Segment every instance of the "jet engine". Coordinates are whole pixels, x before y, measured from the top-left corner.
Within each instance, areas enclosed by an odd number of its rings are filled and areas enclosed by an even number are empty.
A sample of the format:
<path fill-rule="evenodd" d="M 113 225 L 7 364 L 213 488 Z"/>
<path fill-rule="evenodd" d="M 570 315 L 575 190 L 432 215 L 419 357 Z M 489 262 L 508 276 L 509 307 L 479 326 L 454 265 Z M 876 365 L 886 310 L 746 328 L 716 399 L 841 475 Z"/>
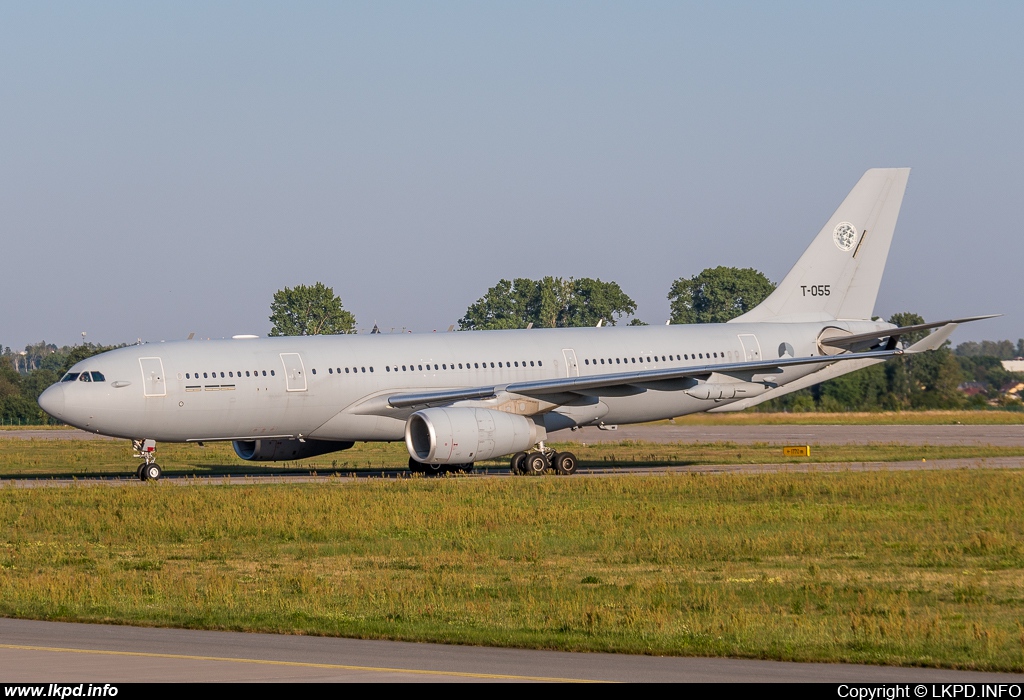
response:
<path fill-rule="evenodd" d="M 546 437 L 544 428 L 525 416 L 486 409 L 470 408 L 427 408 L 411 415 L 406 426 L 406 443 L 410 455 L 419 462 L 431 464 L 465 464 L 528 449 Z"/>
<path fill-rule="evenodd" d="M 249 441 L 237 440 L 233 442 L 234 450 L 239 457 L 248 461 L 275 461 L 296 460 L 351 448 L 355 442 L 287 439 L 257 439 Z"/>

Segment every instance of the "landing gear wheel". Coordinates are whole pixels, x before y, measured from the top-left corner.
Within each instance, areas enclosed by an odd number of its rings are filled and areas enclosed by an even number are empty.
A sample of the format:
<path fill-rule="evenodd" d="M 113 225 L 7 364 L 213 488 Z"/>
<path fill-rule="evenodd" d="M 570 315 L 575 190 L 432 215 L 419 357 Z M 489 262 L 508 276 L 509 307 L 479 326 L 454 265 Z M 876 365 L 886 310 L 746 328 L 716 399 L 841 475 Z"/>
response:
<path fill-rule="evenodd" d="M 162 471 L 158 464 L 152 463 L 144 466 L 143 473 L 143 480 L 151 480 L 156 481 L 160 479 L 162 475 Z"/>
<path fill-rule="evenodd" d="M 424 464 L 410 457 L 408 463 L 408 467 L 411 473 L 424 473 L 426 470 Z"/>
<path fill-rule="evenodd" d="M 143 463 L 138 466 L 136 473 L 137 477 L 140 481 L 145 481 L 146 477 L 145 474 L 146 463 Z"/>
<path fill-rule="evenodd" d="M 526 473 L 526 467 L 525 467 L 528 456 L 526 452 L 517 452 L 511 457 L 510 464 L 510 470 L 513 475 L 520 475 Z"/>
<path fill-rule="evenodd" d="M 568 451 L 555 454 L 552 465 L 558 475 L 571 475 L 576 472 L 578 464 L 576 456 Z"/>
<path fill-rule="evenodd" d="M 448 465 L 440 464 L 433 464 L 425 463 L 422 465 L 425 473 L 431 475 L 438 476 L 444 474 L 448 469 Z"/>
<path fill-rule="evenodd" d="M 533 476 L 542 476 L 549 467 L 548 461 L 542 453 L 535 453 L 528 456 L 525 462 L 526 473 Z"/>

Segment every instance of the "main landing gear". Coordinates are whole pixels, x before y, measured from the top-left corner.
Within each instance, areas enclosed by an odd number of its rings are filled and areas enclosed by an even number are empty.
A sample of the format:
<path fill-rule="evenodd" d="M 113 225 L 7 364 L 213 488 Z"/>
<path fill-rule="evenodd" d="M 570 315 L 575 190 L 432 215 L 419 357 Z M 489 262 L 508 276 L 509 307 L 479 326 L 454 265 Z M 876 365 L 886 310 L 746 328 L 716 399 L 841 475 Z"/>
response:
<path fill-rule="evenodd" d="M 536 452 L 518 452 L 511 457 L 510 464 L 512 475 L 523 475 L 540 476 L 545 474 L 549 469 L 560 475 L 572 475 L 577 471 L 578 461 L 575 455 L 570 452 L 559 452 L 547 447 L 541 441 Z"/>
<path fill-rule="evenodd" d="M 408 464 L 409 470 L 413 473 L 419 473 L 429 475 L 438 476 L 447 473 L 469 473 L 473 471 L 474 467 L 474 463 L 455 464 L 431 464 L 419 462 L 410 456 Z"/>
<path fill-rule="evenodd" d="M 141 481 L 152 480 L 154 481 L 159 480 L 162 474 L 162 470 L 155 460 L 155 454 L 156 444 L 155 440 L 147 439 L 138 439 L 132 441 L 133 451 L 133 456 L 144 459 L 143 463 L 139 465 L 136 474 Z"/>

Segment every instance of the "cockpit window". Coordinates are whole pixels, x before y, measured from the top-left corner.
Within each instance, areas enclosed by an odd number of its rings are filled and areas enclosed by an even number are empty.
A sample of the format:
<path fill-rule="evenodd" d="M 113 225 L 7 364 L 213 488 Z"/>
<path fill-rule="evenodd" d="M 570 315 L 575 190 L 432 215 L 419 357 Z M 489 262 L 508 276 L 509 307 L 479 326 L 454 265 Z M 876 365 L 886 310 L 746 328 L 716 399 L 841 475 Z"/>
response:
<path fill-rule="evenodd" d="M 105 382 L 105 377 L 101 372 L 95 371 L 90 372 L 93 382 Z"/>
<path fill-rule="evenodd" d="M 61 382 L 69 382 L 74 381 L 79 378 L 79 373 L 75 372 L 68 372 L 61 380 Z"/>
<path fill-rule="evenodd" d="M 90 382 L 92 381 L 89 373 L 87 372 L 83 372 L 79 378 L 79 381 L 84 382 Z"/>

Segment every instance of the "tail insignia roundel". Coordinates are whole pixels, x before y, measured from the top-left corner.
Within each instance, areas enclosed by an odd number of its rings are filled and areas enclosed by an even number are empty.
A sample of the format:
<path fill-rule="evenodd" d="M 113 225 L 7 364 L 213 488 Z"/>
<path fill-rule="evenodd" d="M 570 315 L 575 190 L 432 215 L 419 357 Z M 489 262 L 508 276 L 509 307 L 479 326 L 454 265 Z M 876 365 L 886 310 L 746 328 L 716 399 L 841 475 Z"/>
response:
<path fill-rule="evenodd" d="M 842 222 L 835 227 L 833 236 L 836 246 L 841 250 L 845 252 L 852 249 L 857 233 L 855 227 L 851 224 L 847 222 Z"/>

